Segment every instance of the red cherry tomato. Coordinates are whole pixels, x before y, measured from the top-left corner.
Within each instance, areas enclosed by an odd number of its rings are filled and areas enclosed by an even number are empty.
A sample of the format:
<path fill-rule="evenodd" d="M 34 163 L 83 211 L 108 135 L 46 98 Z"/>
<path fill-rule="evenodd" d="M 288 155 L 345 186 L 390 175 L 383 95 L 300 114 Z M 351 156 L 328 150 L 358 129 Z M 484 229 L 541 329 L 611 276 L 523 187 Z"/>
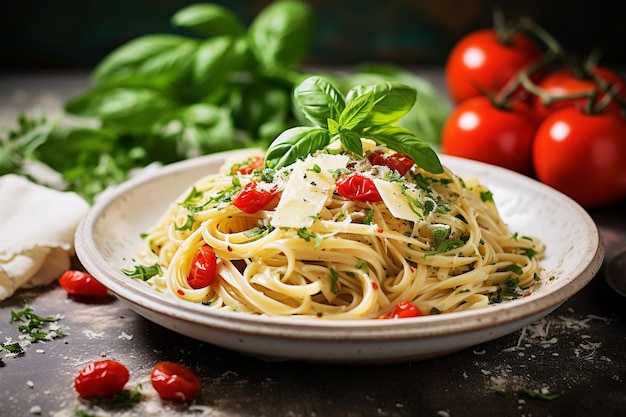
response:
<path fill-rule="evenodd" d="M 338 193 L 345 198 L 356 201 L 363 202 L 381 202 L 382 198 L 379 193 L 372 179 L 356 172 L 351 174 L 340 176 L 336 182 L 336 189 Z"/>
<path fill-rule="evenodd" d="M 562 68 L 548 74 L 544 77 L 537 84 L 540 88 L 553 95 L 557 96 L 567 95 L 575 93 L 583 93 L 589 91 L 598 91 L 599 93 L 595 99 L 597 103 L 605 95 L 591 76 L 577 76 L 573 72 L 566 68 Z M 579 108 L 585 108 L 589 102 L 589 98 L 563 99 L 556 100 L 548 107 L 544 105 L 539 96 L 533 95 L 533 103 L 537 115 L 542 119 L 546 117 L 551 113 L 561 108 L 569 106 L 575 106 Z M 626 81 L 616 72 L 604 67 L 599 66 L 594 69 L 594 73 L 614 87 L 619 94 L 626 100 Z M 615 100 L 611 100 L 605 111 L 619 115 L 620 109 L 619 104 Z"/>
<path fill-rule="evenodd" d="M 252 174 L 254 170 L 258 169 L 262 169 L 264 164 L 264 158 L 260 156 L 252 156 L 247 160 L 240 164 L 235 164 L 231 169 L 231 174 L 234 175 L 238 174 L 245 175 Z"/>
<path fill-rule="evenodd" d="M 108 295 L 108 289 L 91 275 L 86 272 L 77 270 L 68 270 L 63 273 L 59 279 L 59 285 L 69 294 L 73 296 L 98 297 L 104 297 Z"/>
<path fill-rule="evenodd" d="M 390 313 L 383 315 L 378 318 L 382 319 L 389 319 L 402 318 L 423 316 L 423 313 L 410 301 L 403 301 L 396 304 Z"/>
<path fill-rule="evenodd" d="M 74 386 L 79 395 L 84 398 L 101 397 L 108 397 L 122 391 L 130 376 L 128 369 L 122 363 L 112 360 L 101 360 L 92 362 L 80 370 L 74 381 Z"/>
<path fill-rule="evenodd" d="M 602 206 L 619 200 L 626 197 L 626 121 L 614 115 L 587 115 L 573 107 L 566 107 L 549 115 L 538 128 L 533 147 L 533 156 L 537 178 L 542 182 L 568 195 L 583 206 L 589 208 Z"/>
<path fill-rule="evenodd" d="M 532 144 L 535 132 L 538 124 L 530 108 L 522 102 L 515 103 L 510 110 L 495 107 L 487 97 L 481 96 L 470 98 L 459 104 L 451 113 L 445 123 L 442 132 L 442 151 L 447 154 L 480 161 L 504 167 L 527 175 L 532 173 Z"/>
<path fill-rule="evenodd" d="M 216 256 L 214 251 L 209 245 L 204 245 L 198 249 L 192 260 L 192 264 L 187 279 L 188 283 L 190 287 L 196 289 L 208 287 L 214 281 L 216 274 Z"/>
<path fill-rule="evenodd" d="M 400 173 L 400 175 L 404 175 L 414 166 L 414 161 L 404 154 L 397 152 L 386 153 L 379 150 L 376 150 L 368 155 L 368 160 L 372 165 L 385 166 Z"/>
<path fill-rule="evenodd" d="M 277 193 L 277 188 L 274 184 L 263 185 L 267 183 L 249 182 L 242 189 L 234 199 L 233 204 L 238 208 L 248 214 L 253 214 L 260 210 L 264 209 L 273 200 Z"/>
<path fill-rule="evenodd" d="M 165 361 L 157 364 L 153 369 L 151 375 L 151 381 L 154 388 L 162 399 L 170 401 L 188 401 L 194 398 L 201 390 L 201 383 L 199 377 L 190 369 L 182 365 Z"/>
<path fill-rule="evenodd" d="M 525 66 L 539 56 L 542 52 L 541 48 L 529 37 L 522 33 L 518 33 L 513 36 L 509 44 L 502 43 L 498 38 L 497 32 L 492 29 L 481 29 L 465 36 L 452 48 L 445 65 L 445 78 L 448 92 L 454 102 L 458 103 L 470 97 L 498 91 Z"/>

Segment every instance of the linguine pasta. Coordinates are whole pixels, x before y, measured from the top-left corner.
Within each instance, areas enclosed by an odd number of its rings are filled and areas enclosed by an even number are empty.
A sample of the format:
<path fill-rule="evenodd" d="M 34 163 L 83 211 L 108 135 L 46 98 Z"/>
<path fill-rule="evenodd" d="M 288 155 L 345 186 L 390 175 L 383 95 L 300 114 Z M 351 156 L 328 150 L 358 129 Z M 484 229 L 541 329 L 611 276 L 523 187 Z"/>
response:
<path fill-rule="evenodd" d="M 228 161 L 219 172 L 200 179 L 181 195 L 147 234 L 134 260 L 141 266 L 158 266 L 160 273 L 145 280 L 157 290 L 212 308 L 275 316 L 319 317 L 329 319 L 378 318 L 390 312 L 398 303 L 410 301 L 424 315 L 483 308 L 495 303 L 530 294 L 540 280 L 539 259 L 545 248 L 538 239 L 513 233 L 500 216 L 489 190 L 475 181 L 460 178 L 446 168 L 442 174 L 432 174 L 414 165 L 404 175 L 384 165 L 376 165 L 366 156 L 376 152 L 391 156 L 393 151 L 370 144 L 363 158 L 326 149 L 279 170 L 265 168 L 241 170 L 253 160 Z M 213 249 L 217 259 L 215 280 L 205 288 L 191 288 L 188 278 L 195 254 L 206 245 Z M 236 200 L 251 181 L 261 195 L 269 194 L 271 199 L 259 210 L 237 207 Z M 366 179 L 360 188 L 353 184 L 356 197 L 341 195 L 337 187 L 339 180 L 355 173 Z M 378 201 L 359 201 L 359 192 L 367 191 L 363 184 L 374 185 Z"/>

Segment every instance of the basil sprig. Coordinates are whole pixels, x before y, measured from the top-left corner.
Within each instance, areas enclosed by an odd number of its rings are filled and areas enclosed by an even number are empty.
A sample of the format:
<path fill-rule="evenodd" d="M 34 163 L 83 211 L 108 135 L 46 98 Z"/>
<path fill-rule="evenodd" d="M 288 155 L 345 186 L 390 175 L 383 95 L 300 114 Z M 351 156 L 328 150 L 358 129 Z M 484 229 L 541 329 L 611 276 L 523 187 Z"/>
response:
<path fill-rule="evenodd" d="M 354 86 L 345 96 L 325 78 L 320 76 L 310 76 L 303 81 L 294 89 L 294 101 L 302 113 L 314 126 L 299 126 L 285 130 L 270 145 L 266 154 L 266 166 L 280 168 L 323 148 L 336 141 L 340 141 L 344 149 L 359 156 L 363 155 L 361 138 L 367 138 L 396 151 L 407 155 L 420 167 L 432 173 L 442 173 L 443 169 L 436 152 L 422 139 L 414 135 L 410 130 L 396 125 L 399 120 L 409 112 L 415 103 L 418 91 L 408 85 L 392 81 L 382 82 L 368 86 Z"/>

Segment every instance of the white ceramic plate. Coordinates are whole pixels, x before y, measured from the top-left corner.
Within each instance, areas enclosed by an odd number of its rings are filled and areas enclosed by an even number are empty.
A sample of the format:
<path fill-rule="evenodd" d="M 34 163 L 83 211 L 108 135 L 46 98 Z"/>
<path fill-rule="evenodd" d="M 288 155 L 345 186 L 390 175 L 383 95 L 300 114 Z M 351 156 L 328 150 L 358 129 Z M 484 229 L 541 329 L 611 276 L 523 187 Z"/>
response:
<path fill-rule="evenodd" d="M 330 363 L 353 363 L 364 364 L 409 361 L 445 355 L 514 332 L 548 314 L 586 285 L 595 275 L 602 264 L 604 252 L 596 225 L 587 213 L 570 198 L 534 180 L 504 169 L 464 159 L 442 156 L 442 162 L 463 177 L 476 177 L 491 189 L 502 216 L 513 231 L 536 236 L 545 242 L 547 249 L 542 265 L 546 271 L 545 276 L 556 276 L 555 280 L 545 284 L 531 296 L 477 310 L 397 320 L 332 321 L 256 316 L 251 314 L 214 311 L 203 306 L 158 293 L 144 283 L 129 278 L 120 271 L 124 268 L 132 268 L 132 260 L 142 233 L 152 226 L 175 198 L 200 177 L 216 171 L 231 153 L 221 153 L 193 159 L 163 167 L 131 180 L 100 196 L 78 228 L 75 241 L 77 254 L 84 267 L 132 309 L 145 318 L 174 331 L 221 347 L 261 356 Z"/>

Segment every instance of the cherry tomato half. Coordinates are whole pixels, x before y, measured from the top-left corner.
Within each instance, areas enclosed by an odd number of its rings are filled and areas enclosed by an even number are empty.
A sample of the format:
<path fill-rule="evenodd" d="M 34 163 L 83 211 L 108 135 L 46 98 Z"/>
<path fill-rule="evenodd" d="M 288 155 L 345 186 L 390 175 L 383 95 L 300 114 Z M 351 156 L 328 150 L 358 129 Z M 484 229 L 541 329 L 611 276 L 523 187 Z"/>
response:
<path fill-rule="evenodd" d="M 390 313 L 380 316 L 379 319 L 391 319 L 402 318 L 423 316 L 423 313 L 410 301 L 403 301 L 397 303 L 394 307 Z"/>
<path fill-rule="evenodd" d="M 234 175 L 238 174 L 245 175 L 251 174 L 257 169 L 262 169 L 264 164 L 264 158 L 260 156 L 252 156 L 247 160 L 239 164 L 235 164 L 231 169 L 231 174 Z"/>
<path fill-rule="evenodd" d="M 525 66 L 539 56 L 542 52 L 541 48 L 529 37 L 522 33 L 516 33 L 508 44 L 502 43 L 498 38 L 497 30 L 491 29 L 480 29 L 465 36 L 452 48 L 445 65 L 445 78 L 448 92 L 453 101 L 457 103 L 474 96 L 497 92 Z"/>
<path fill-rule="evenodd" d="M 597 101 L 602 99 L 606 93 L 602 92 L 598 85 L 591 75 L 577 75 L 567 68 L 561 68 L 548 74 L 539 81 L 537 85 L 551 95 L 557 96 L 570 95 L 574 93 L 581 93 L 595 91 L 600 92 L 595 99 Z M 561 108 L 571 106 L 575 106 L 582 109 L 588 106 L 589 98 L 581 98 L 557 99 L 548 107 L 544 105 L 539 96 L 534 95 L 532 100 L 537 115 L 542 119 L 546 117 L 551 113 Z M 599 66 L 594 69 L 594 73 L 601 78 L 614 87 L 626 101 L 626 81 L 616 72 L 604 67 Z M 616 100 L 611 100 L 608 105 L 605 111 L 619 115 L 620 107 Z"/>
<path fill-rule="evenodd" d="M 532 144 L 535 132 L 538 124 L 529 106 L 522 102 L 517 102 L 509 109 L 502 109 L 495 107 L 487 96 L 471 97 L 459 104 L 451 113 L 445 123 L 442 132 L 442 151 L 447 154 L 480 161 L 504 167 L 527 175 L 532 173 Z"/>
<path fill-rule="evenodd" d="M 336 182 L 336 189 L 338 194 L 348 199 L 361 202 L 381 202 L 382 198 L 379 193 L 372 179 L 359 173 L 354 172 L 348 175 L 343 175 L 338 178 Z"/>
<path fill-rule="evenodd" d="M 191 288 L 198 289 L 208 287 L 214 281 L 216 274 L 216 266 L 217 262 L 214 250 L 209 245 L 204 245 L 198 249 L 192 260 L 190 271 L 187 278 L 188 283 Z"/>
<path fill-rule="evenodd" d="M 266 183 L 253 182 L 246 183 L 245 185 L 234 199 L 233 204 L 238 208 L 248 214 L 253 214 L 267 207 L 269 203 L 273 200 L 277 193 L 277 187 L 271 183 L 269 186 L 261 185 Z"/>
<path fill-rule="evenodd" d="M 533 156 L 537 178 L 542 182 L 568 195 L 583 206 L 589 208 L 602 206 L 619 200 L 626 197 L 626 120 L 612 114 L 596 115 L 585 114 L 573 107 L 567 107 L 550 114 L 538 128 L 533 147 Z"/>
<path fill-rule="evenodd" d="M 368 155 L 368 160 L 372 165 L 385 166 L 400 173 L 400 175 L 404 175 L 414 166 L 414 161 L 407 156 L 399 152 L 393 152 L 387 153 L 377 150 Z"/>
<path fill-rule="evenodd" d="M 74 386 L 79 395 L 84 398 L 101 397 L 108 397 L 122 391 L 130 376 L 128 369 L 122 363 L 112 360 L 101 360 L 92 362 L 80 370 L 79 374 L 75 377 Z"/>
<path fill-rule="evenodd" d="M 151 381 L 154 388 L 162 399 L 170 401 L 188 401 L 194 398 L 201 390 L 201 382 L 198 376 L 190 369 L 182 365 L 171 362 L 164 361 L 157 364 L 153 369 L 151 375 Z"/>
<path fill-rule="evenodd" d="M 104 297 L 108 295 L 108 289 L 91 275 L 86 272 L 77 270 L 68 270 L 63 273 L 59 279 L 59 284 L 69 295 L 91 297 Z"/>

